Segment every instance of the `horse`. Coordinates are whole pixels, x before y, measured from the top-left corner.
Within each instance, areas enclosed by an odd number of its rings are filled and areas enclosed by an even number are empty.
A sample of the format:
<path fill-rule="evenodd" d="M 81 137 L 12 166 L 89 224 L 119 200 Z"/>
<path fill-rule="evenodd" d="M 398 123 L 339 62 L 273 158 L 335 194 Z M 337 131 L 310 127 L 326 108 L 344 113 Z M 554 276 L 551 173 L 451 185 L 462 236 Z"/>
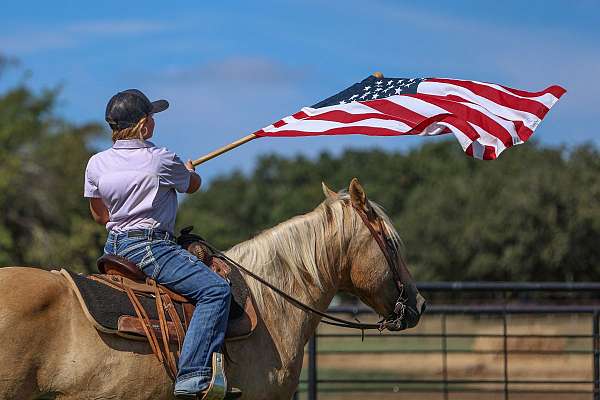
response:
<path fill-rule="evenodd" d="M 61 275 L 50 271 L 28 267 L 0 267 L 0 336 L 4 348 L 0 352 L 0 400 L 43 399 L 69 400 L 94 399 L 173 399 L 173 384 L 163 367 L 154 356 L 147 342 L 138 342 L 99 332 L 87 320 L 75 295 Z M 325 200 L 312 211 L 279 224 L 228 250 L 226 255 L 300 301 L 318 310 L 325 311 L 337 292 L 342 291 L 355 295 L 382 316 L 391 315 L 399 296 L 398 287 L 381 248 L 357 211 L 360 207 L 372 218 L 379 218 L 388 240 L 400 248 L 400 237 L 382 208 L 369 200 L 358 180 L 354 179 L 347 190 L 335 193 L 323 184 Z M 320 316 L 299 309 L 259 282 L 245 278 L 255 300 L 259 321 L 257 328 L 249 338 L 226 343 L 226 352 L 231 360 L 225 365 L 229 383 L 243 391 L 242 400 L 289 400 L 297 389 L 306 344 L 320 322 Z M 417 324 L 425 307 L 399 250 L 397 255 L 403 278 L 402 286 L 409 289 L 405 294 L 410 311 L 407 326 L 412 327 Z"/>

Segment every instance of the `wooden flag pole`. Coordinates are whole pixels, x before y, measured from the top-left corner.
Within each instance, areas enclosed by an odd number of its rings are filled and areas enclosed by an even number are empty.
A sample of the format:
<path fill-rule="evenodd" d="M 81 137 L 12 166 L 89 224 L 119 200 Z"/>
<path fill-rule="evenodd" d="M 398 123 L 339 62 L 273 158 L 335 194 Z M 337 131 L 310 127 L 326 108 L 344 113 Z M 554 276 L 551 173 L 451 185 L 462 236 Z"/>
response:
<path fill-rule="evenodd" d="M 205 162 L 235 148 L 252 140 L 258 137 L 256 134 L 250 134 L 238 140 L 220 148 L 208 154 L 197 159 L 192 161 L 192 165 L 196 166 Z"/>
<path fill-rule="evenodd" d="M 258 137 L 256 134 L 251 134 L 218 149 L 208 154 L 197 159 L 192 161 L 192 165 L 196 166 L 216 157 L 235 148 L 252 140 Z M 371 75 L 379 79 L 383 78 L 383 74 L 380 72 L 375 72 Z"/>

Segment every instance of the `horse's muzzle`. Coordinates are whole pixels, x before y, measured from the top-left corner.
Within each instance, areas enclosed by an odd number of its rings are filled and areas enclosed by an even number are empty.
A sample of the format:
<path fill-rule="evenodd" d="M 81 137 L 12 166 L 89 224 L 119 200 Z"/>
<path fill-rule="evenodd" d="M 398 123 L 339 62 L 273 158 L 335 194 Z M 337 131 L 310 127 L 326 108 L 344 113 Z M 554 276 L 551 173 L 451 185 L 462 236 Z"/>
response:
<path fill-rule="evenodd" d="M 418 323 L 422 314 L 426 308 L 426 299 L 417 292 L 414 296 L 414 301 L 406 302 L 399 301 L 396 305 L 396 309 L 394 311 L 394 316 L 387 318 L 383 323 L 383 327 L 391 331 L 399 331 L 410 328 L 415 327 Z"/>
<path fill-rule="evenodd" d="M 415 327 L 418 323 L 422 314 L 426 311 L 426 301 L 424 297 L 419 293 L 416 294 L 416 299 L 414 307 L 408 305 L 405 314 L 405 319 L 406 327 L 409 328 Z"/>

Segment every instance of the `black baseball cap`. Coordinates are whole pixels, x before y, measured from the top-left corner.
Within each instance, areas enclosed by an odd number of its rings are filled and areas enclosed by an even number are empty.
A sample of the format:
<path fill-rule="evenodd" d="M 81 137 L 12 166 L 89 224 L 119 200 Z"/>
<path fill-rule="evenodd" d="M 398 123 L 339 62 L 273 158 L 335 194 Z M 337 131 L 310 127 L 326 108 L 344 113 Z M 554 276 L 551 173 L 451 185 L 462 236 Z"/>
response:
<path fill-rule="evenodd" d="M 131 127 L 138 123 L 143 117 L 166 110 L 170 106 L 167 100 L 159 100 L 151 102 L 139 89 L 129 89 L 117 93 L 110 99 L 107 105 L 105 115 L 105 119 L 113 130 L 119 130 Z"/>

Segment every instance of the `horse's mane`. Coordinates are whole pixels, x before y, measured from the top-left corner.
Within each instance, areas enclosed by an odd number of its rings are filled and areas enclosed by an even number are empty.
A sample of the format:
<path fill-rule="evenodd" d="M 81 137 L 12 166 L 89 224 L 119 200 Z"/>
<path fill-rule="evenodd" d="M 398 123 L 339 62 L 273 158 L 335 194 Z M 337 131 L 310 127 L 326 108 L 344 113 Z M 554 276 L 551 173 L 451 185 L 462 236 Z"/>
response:
<path fill-rule="evenodd" d="M 292 218 L 274 227 L 262 232 L 253 238 L 235 246 L 228 251 L 228 255 L 263 278 L 292 295 L 299 295 L 306 292 L 309 285 L 317 286 L 322 289 L 332 281 L 334 271 L 328 260 L 326 241 L 335 239 L 338 243 L 340 254 L 342 254 L 342 238 L 347 237 L 356 237 L 362 230 L 367 231 L 360 217 L 347 205 L 350 201 L 350 194 L 341 191 L 335 198 L 328 198 L 312 211 Z M 270 294 L 275 306 L 283 308 L 285 300 L 253 279 L 247 278 L 247 283 L 260 309 L 264 309 L 264 303 L 266 292 Z M 369 203 L 383 220 L 386 233 L 400 252 L 401 246 L 401 239 L 382 207 L 373 202 Z"/>

